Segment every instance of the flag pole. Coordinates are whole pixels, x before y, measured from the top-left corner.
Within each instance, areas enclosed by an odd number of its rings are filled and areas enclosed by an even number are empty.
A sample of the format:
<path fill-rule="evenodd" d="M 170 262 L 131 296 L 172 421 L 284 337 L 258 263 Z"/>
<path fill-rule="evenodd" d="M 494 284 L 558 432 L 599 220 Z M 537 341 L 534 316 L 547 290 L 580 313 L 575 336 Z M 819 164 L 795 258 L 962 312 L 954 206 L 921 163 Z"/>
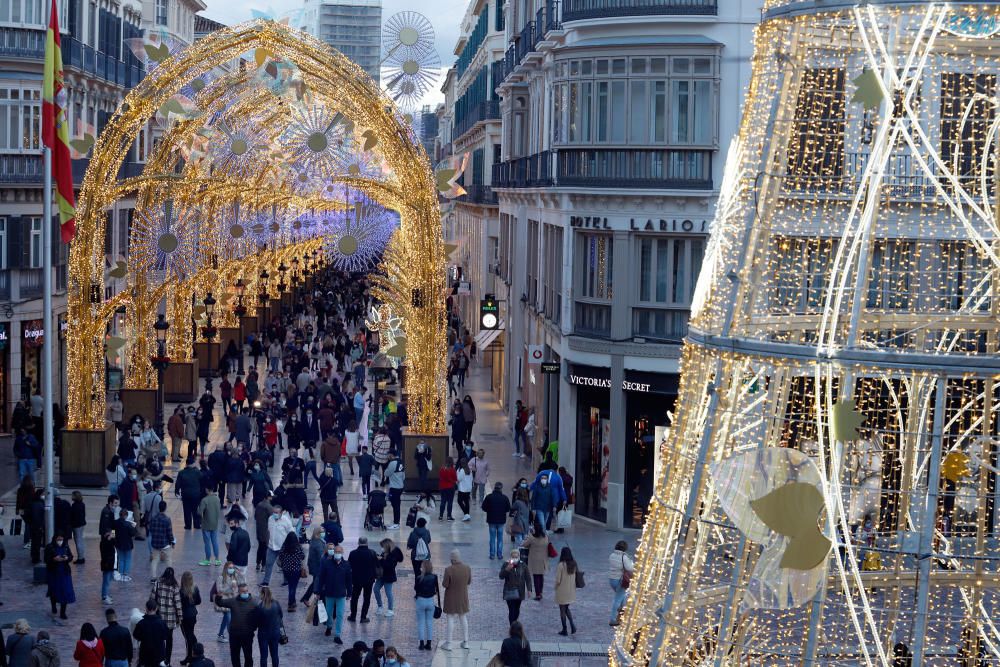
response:
<path fill-rule="evenodd" d="M 51 540 L 54 534 L 54 471 L 53 458 L 54 454 L 53 439 L 52 339 L 56 333 L 53 328 L 52 315 L 52 166 L 52 151 L 46 146 L 43 150 L 43 164 L 44 182 L 42 237 L 43 261 L 43 332 L 42 382 L 43 408 L 42 412 L 43 426 L 43 439 L 46 491 L 45 496 L 46 530 L 47 539 Z"/>

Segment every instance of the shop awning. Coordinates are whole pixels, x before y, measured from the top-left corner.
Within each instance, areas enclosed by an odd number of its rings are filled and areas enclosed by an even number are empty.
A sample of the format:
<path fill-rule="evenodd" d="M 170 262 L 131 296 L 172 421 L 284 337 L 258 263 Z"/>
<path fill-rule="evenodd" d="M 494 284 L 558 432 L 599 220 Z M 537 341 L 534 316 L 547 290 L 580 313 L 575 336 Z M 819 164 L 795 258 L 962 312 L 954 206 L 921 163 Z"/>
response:
<path fill-rule="evenodd" d="M 485 351 L 497 338 L 505 329 L 505 321 L 501 319 L 497 329 L 490 329 L 482 330 L 476 335 L 475 339 L 476 349 L 480 351 Z"/>

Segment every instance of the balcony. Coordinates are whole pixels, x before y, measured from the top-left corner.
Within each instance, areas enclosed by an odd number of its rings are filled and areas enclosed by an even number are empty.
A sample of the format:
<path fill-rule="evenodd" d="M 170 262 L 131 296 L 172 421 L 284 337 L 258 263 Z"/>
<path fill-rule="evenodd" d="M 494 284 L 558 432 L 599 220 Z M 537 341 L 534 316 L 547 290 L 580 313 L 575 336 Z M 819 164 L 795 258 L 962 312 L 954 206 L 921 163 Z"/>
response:
<path fill-rule="evenodd" d="M 577 301 L 575 304 L 574 333 L 586 336 L 600 338 L 610 338 L 610 324 L 612 308 L 610 304 L 599 304 Z"/>
<path fill-rule="evenodd" d="M 43 269 L 39 268 L 23 268 L 18 271 L 17 280 L 18 284 L 20 300 L 26 300 L 38 298 L 42 296 L 43 288 Z"/>
<path fill-rule="evenodd" d="M 529 21 L 513 39 L 504 56 L 493 65 L 493 86 L 499 85 L 524 59 L 528 54 L 533 52 L 549 31 L 561 29 L 561 23 L 559 17 L 559 0 L 547 0 L 544 6 L 539 9 L 535 16 L 535 21 Z"/>
<path fill-rule="evenodd" d="M 44 53 L 46 32 L 42 30 L 35 30 L 24 28 L 2 27 L 0 31 L 0 57 L 11 58 L 44 60 Z"/>
<path fill-rule="evenodd" d="M 9 184 L 42 184 L 42 158 L 38 155 L 0 155 L 0 183 Z"/>
<path fill-rule="evenodd" d="M 686 309 L 633 308 L 633 336 L 663 342 L 680 343 L 687 334 L 690 311 Z"/>
<path fill-rule="evenodd" d="M 457 198 L 457 201 L 462 202 L 486 205 L 498 205 L 497 195 L 489 185 L 473 184 L 462 187 L 466 188 L 467 194 Z"/>
<path fill-rule="evenodd" d="M 62 43 L 62 51 L 65 66 L 104 80 L 112 84 L 130 88 L 136 86 L 142 77 L 140 68 L 130 67 L 124 62 L 102 53 L 72 37 L 63 36 Z"/>
<path fill-rule="evenodd" d="M 453 140 L 463 135 L 471 129 L 478 123 L 490 120 L 500 120 L 500 113 L 499 100 L 484 100 L 471 109 L 465 116 L 456 122 L 453 133 Z"/>
<path fill-rule="evenodd" d="M 700 149 L 558 149 L 493 165 L 493 187 L 504 188 L 553 187 L 619 188 L 705 190 L 713 189 L 712 167 L 713 151 Z"/>
<path fill-rule="evenodd" d="M 715 16 L 718 12 L 717 0 L 563 0 L 562 20 L 566 22 L 579 20 L 639 16 Z"/>

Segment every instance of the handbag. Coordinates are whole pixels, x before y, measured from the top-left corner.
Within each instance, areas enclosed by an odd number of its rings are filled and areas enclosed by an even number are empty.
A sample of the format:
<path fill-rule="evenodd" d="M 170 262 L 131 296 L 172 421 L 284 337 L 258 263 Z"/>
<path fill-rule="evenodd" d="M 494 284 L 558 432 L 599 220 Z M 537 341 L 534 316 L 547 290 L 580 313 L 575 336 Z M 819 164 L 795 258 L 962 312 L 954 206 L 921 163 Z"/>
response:
<path fill-rule="evenodd" d="M 10 534 L 13 536 L 17 536 L 22 534 L 23 524 L 23 520 L 20 518 L 15 518 L 11 520 L 10 527 Z"/>
<path fill-rule="evenodd" d="M 624 562 L 624 553 L 622 556 L 622 575 L 620 581 L 620 587 L 623 589 L 628 589 L 631 581 L 632 573 L 628 571 L 625 567 Z"/>
<path fill-rule="evenodd" d="M 569 528 L 571 526 L 573 513 L 568 507 L 565 507 L 557 513 L 556 520 L 556 527 L 563 529 Z"/>
<path fill-rule="evenodd" d="M 553 545 L 550 541 L 547 546 L 547 551 L 548 557 L 553 558 L 558 556 L 558 553 Z"/>
<path fill-rule="evenodd" d="M 285 645 L 289 643 L 289 639 L 282 624 L 279 630 L 280 635 L 278 641 L 279 645 Z"/>
<path fill-rule="evenodd" d="M 437 604 L 434 609 L 433 614 L 433 619 L 439 619 L 442 615 L 443 610 L 441 606 L 440 591 L 440 587 L 438 586 L 436 580 L 436 586 Z"/>
<path fill-rule="evenodd" d="M 576 588 L 585 588 L 585 582 L 584 575 L 585 573 L 578 568 L 575 573 L 575 584 Z"/>

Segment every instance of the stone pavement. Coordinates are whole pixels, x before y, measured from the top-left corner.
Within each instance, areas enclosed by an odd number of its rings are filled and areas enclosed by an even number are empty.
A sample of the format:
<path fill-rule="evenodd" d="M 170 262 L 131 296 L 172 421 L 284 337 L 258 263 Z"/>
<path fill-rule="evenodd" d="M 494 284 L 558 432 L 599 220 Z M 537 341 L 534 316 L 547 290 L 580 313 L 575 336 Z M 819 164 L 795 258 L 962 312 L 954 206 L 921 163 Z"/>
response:
<path fill-rule="evenodd" d="M 396 586 L 396 616 L 389 619 L 370 613 L 371 624 L 344 623 L 344 646 L 338 646 L 319 629 L 306 625 L 303 607 L 295 614 L 285 614 L 285 627 L 291 642 L 280 650 L 283 659 L 307 659 L 301 664 L 323 666 L 327 656 L 339 654 L 358 638 L 370 644 L 376 637 L 396 646 L 413 667 L 485 664 L 508 632 L 507 610 L 502 598 L 498 563 L 488 559 L 488 533 L 482 512 L 474 505 L 471 523 L 430 521 L 431 551 L 439 575 L 447 564 L 450 551 L 456 547 L 473 570 L 473 584 L 470 589 L 470 649 L 439 650 L 439 642 L 448 631 L 445 619 L 435 622 L 433 652 L 418 651 L 409 558 L 398 568 L 400 579 Z M 579 632 L 565 639 L 557 634 L 560 628 L 558 609 L 553 599 L 554 561 L 546 578 L 544 601 L 525 600 L 520 617 L 535 650 L 552 654 L 539 663 L 545 667 L 590 667 L 607 662 L 601 656 L 613 635 L 607 622 L 612 594 L 607 582 L 607 557 L 618 539 L 626 539 L 633 549 L 639 532 L 611 531 L 595 523 L 574 519 L 574 525 L 562 535 L 552 534 L 555 547 L 570 546 L 586 575 L 587 587 L 578 590 L 577 602 L 572 608 Z M 70 606 L 68 622 L 50 618 L 44 586 L 32 586 L 28 551 L 20 549 L 21 537 L 2 537 L 8 555 L 0 585 L 0 624 L 7 628 L 18 617 L 28 617 L 34 630 L 48 629 L 62 655 L 63 664 L 72 664 L 72 651 L 82 623 L 89 620 L 99 630 L 105 625 L 101 600 L 97 528 L 99 512 L 106 501 L 106 489 L 83 490 L 88 509 L 87 564 L 74 567 L 74 583 L 78 602 Z M 477 405 L 478 421 L 473 437 L 478 447 L 485 448 L 491 467 L 490 482 L 503 481 L 506 492 L 520 476 L 534 476 L 530 462 L 512 457 L 512 442 L 503 415 L 490 394 L 488 370 L 474 366 L 462 395 L 469 393 Z M 205 599 L 220 568 L 197 566 L 204 553 L 200 531 L 184 531 L 181 504 L 168 487 L 165 493 L 177 543 L 173 564 L 179 578 L 183 570 L 191 570 Z M 382 532 L 365 532 L 359 479 L 350 475 L 344 466 L 345 484 L 338 498 L 348 552 L 363 534 L 373 546 L 386 535 L 404 547 L 409 528 Z M 132 608 L 141 608 L 149 594 L 148 542 L 137 542 L 133 557 L 133 582 L 113 582 L 112 595 L 119 616 L 127 618 Z M 221 617 L 208 603 L 201 604 L 196 634 L 206 647 L 206 654 L 220 666 L 229 665 L 228 645 L 215 641 Z M 217 412 L 211 441 L 216 446 L 225 440 L 223 421 Z M 183 657 L 183 642 L 179 630 L 175 632 L 173 665 Z M 13 489 L 1 498 L 8 510 L 4 522 L 13 514 Z M 275 586 L 276 598 L 287 601 L 286 588 Z M 252 571 L 247 574 L 255 594 L 258 575 Z M 403 503 L 403 515 L 415 498 L 407 495 Z M 558 657 L 567 653 L 590 654 L 580 658 Z M 168 474 L 175 475 L 175 464 L 168 463 Z M 247 529 L 254 533 L 252 520 Z"/>

